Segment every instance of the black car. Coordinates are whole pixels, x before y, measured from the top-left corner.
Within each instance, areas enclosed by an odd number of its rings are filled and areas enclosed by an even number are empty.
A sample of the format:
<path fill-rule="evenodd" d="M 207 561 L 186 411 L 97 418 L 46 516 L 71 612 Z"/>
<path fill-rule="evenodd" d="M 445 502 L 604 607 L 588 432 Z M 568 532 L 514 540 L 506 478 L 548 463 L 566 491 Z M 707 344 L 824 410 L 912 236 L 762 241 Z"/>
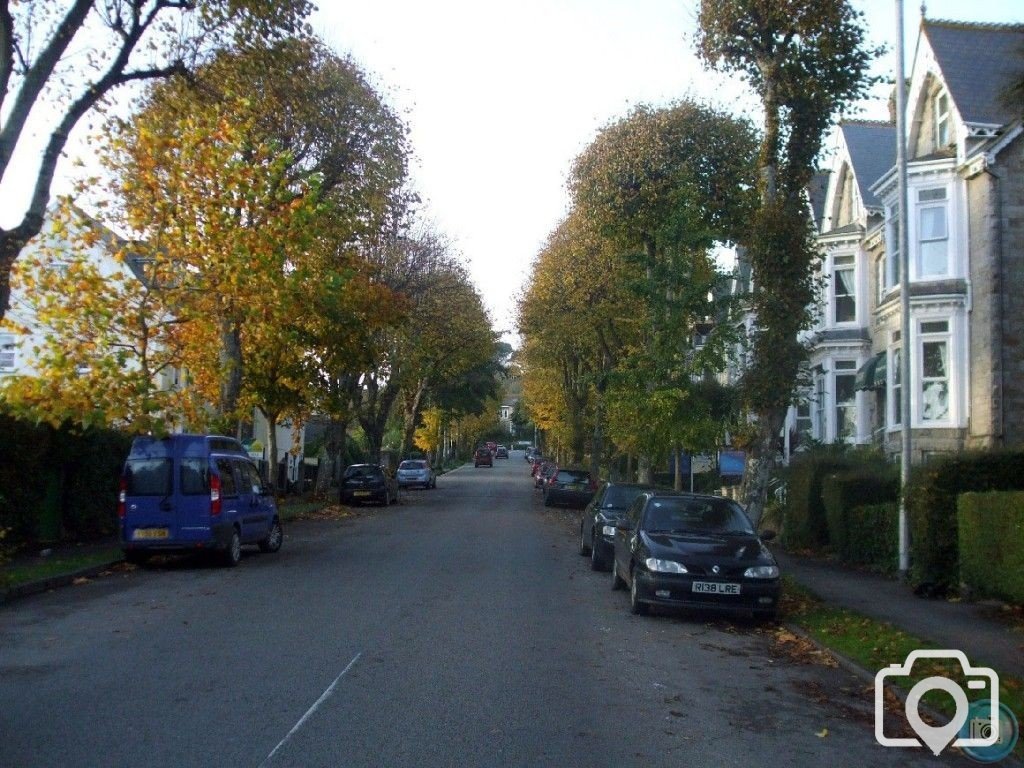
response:
<path fill-rule="evenodd" d="M 588 504 L 596 489 L 596 483 L 588 470 L 567 468 L 569 469 L 558 468 L 548 479 L 543 487 L 544 499 L 544 505 L 548 507 L 556 505 L 569 505 L 582 508 Z"/>
<path fill-rule="evenodd" d="M 399 501 L 399 492 L 397 479 L 384 466 L 377 464 L 355 464 L 347 467 L 342 476 L 340 492 L 340 500 L 342 504 L 360 503 L 374 501 L 385 506 Z"/>
<path fill-rule="evenodd" d="M 652 605 L 691 608 L 706 608 L 745 612 L 757 618 L 775 617 L 781 588 L 779 568 L 774 558 L 761 542 L 775 537 L 773 532 L 766 532 L 760 539 L 742 508 L 732 500 L 723 497 L 666 492 L 647 491 L 640 494 L 616 527 L 612 573 L 612 589 L 630 588 L 630 605 L 633 613 L 642 614 Z"/>
<path fill-rule="evenodd" d="M 625 514 L 629 507 L 641 492 L 654 489 L 646 485 L 628 483 L 604 482 L 583 512 L 580 528 L 579 554 L 591 556 L 591 568 L 596 571 L 609 570 L 612 562 L 616 524 Z"/>

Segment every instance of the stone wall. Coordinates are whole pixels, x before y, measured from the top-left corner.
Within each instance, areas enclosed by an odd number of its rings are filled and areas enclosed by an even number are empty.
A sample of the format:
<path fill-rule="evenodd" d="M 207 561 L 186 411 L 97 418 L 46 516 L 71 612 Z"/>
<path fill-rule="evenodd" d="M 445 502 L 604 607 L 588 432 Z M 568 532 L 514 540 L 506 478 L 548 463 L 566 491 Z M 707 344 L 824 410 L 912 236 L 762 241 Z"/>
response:
<path fill-rule="evenodd" d="M 1024 446 L 1024 135 L 1019 137 L 998 156 L 998 168 L 1005 173 L 1000 181 L 1001 205 L 1003 278 L 1002 282 L 1003 300 L 1003 336 L 1002 353 L 1004 397 L 1003 406 L 1004 443 L 1009 446 Z"/>

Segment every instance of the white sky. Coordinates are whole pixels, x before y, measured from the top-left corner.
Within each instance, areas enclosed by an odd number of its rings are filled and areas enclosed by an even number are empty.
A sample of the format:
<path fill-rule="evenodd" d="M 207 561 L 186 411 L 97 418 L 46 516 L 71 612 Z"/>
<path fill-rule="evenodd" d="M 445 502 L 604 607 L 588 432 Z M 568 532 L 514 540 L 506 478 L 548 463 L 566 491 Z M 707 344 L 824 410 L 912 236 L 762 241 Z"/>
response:
<path fill-rule="evenodd" d="M 566 176 L 573 158 L 592 140 L 598 128 L 639 102 L 659 103 L 690 96 L 749 112 L 756 104 L 741 83 L 702 71 L 693 50 L 692 38 L 696 25 L 698 0 L 523 0 L 501 3 L 472 0 L 323 0 L 313 27 L 339 52 L 352 54 L 409 122 L 415 155 L 414 179 L 433 219 L 460 248 L 500 330 L 513 329 L 515 299 L 545 238 L 567 210 Z M 931 0 L 927 17 L 980 21 L 1022 21 L 1024 12 L 1019 0 L 965 4 L 960 0 Z M 871 40 L 894 47 L 895 7 L 893 0 L 855 0 L 855 6 L 864 11 Z M 920 12 L 918 3 L 905 3 L 907 57 L 912 54 Z M 871 118 L 887 117 L 881 99 L 864 113 Z M 881 64 L 889 75 L 893 66 L 891 53 Z"/>
<path fill-rule="evenodd" d="M 702 71 L 692 49 L 699 0 L 521 0 L 502 3 L 474 0 L 319 0 L 322 10 L 312 19 L 315 30 L 339 53 L 351 53 L 409 125 L 414 153 L 413 176 L 429 216 L 461 251 L 500 331 L 513 330 L 515 300 L 546 237 L 567 210 L 565 179 L 571 163 L 602 125 L 642 102 L 659 104 L 688 96 L 742 112 L 756 110 L 756 101 L 739 82 Z M 977 21 L 1024 21 L 1024 5 L 1018 0 L 987 0 L 967 6 L 960 0 L 930 0 L 928 17 Z M 894 45 L 894 0 L 854 0 L 855 6 L 866 12 L 869 34 L 874 42 Z M 32 157 L 18 159 L 25 177 L 9 176 L 0 190 L 0 225 L 10 225 L 21 213 Z M 907 57 L 913 53 L 920 6 L 906 2 Z M 885 87 L 863 116 L 885 118 Z M 879 71 L 891 77 L 893 55 L 879 62 Z M 59 177 L 53 191 L 67 191 L 67 183 Z M 67 153 L 89 155 L 73 143 Z"/>

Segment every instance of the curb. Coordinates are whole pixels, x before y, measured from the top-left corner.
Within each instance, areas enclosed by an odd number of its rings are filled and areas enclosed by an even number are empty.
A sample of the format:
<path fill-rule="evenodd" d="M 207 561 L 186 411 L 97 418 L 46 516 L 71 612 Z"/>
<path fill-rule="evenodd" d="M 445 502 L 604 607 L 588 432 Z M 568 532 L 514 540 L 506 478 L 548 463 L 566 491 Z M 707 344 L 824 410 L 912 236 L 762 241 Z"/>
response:
<path fill-rule="evenodd" d="M 61 587 L 71 585 L 76 579 L 94 577 L 107 570 L 123 562 L 123 558 L 84 568 L 71 572 L 56 575 L 39 580 L 25 583 L 12 587 L 0 594 L 0 605 L 6 605 L 18 599 L 42 593 Z"/>

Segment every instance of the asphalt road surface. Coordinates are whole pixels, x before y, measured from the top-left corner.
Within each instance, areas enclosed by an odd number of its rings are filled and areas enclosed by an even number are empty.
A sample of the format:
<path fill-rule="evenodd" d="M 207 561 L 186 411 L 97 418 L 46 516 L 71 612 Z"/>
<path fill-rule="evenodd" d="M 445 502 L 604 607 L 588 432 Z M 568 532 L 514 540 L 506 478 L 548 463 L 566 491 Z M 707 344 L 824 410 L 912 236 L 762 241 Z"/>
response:
<path fill-rule="evenodd" d="M 108 576 L 0 607 L 0 766 L 275 766 L 524 766 L 817 766 L 901 766 L 937 763 L 922 750 L 882 748 L 873 739 L 870 687 L 843 669 L 801 662 L 780 651 L 771 630 L 694 614 L 631 617 L 626 593 L 610 591 L 610 574 L 590 572 L 588 560 L 575 554 L 576 513 L 542 508 L 520 451 L 490 469 L 470 465 L 440 478 L 436 490 L 406 492 L 400 506 L 373 510 L 353 520 L 293 523 L 278 556 L 248 552 L 239 568 L 228 570 L 184 560 Z"/>

